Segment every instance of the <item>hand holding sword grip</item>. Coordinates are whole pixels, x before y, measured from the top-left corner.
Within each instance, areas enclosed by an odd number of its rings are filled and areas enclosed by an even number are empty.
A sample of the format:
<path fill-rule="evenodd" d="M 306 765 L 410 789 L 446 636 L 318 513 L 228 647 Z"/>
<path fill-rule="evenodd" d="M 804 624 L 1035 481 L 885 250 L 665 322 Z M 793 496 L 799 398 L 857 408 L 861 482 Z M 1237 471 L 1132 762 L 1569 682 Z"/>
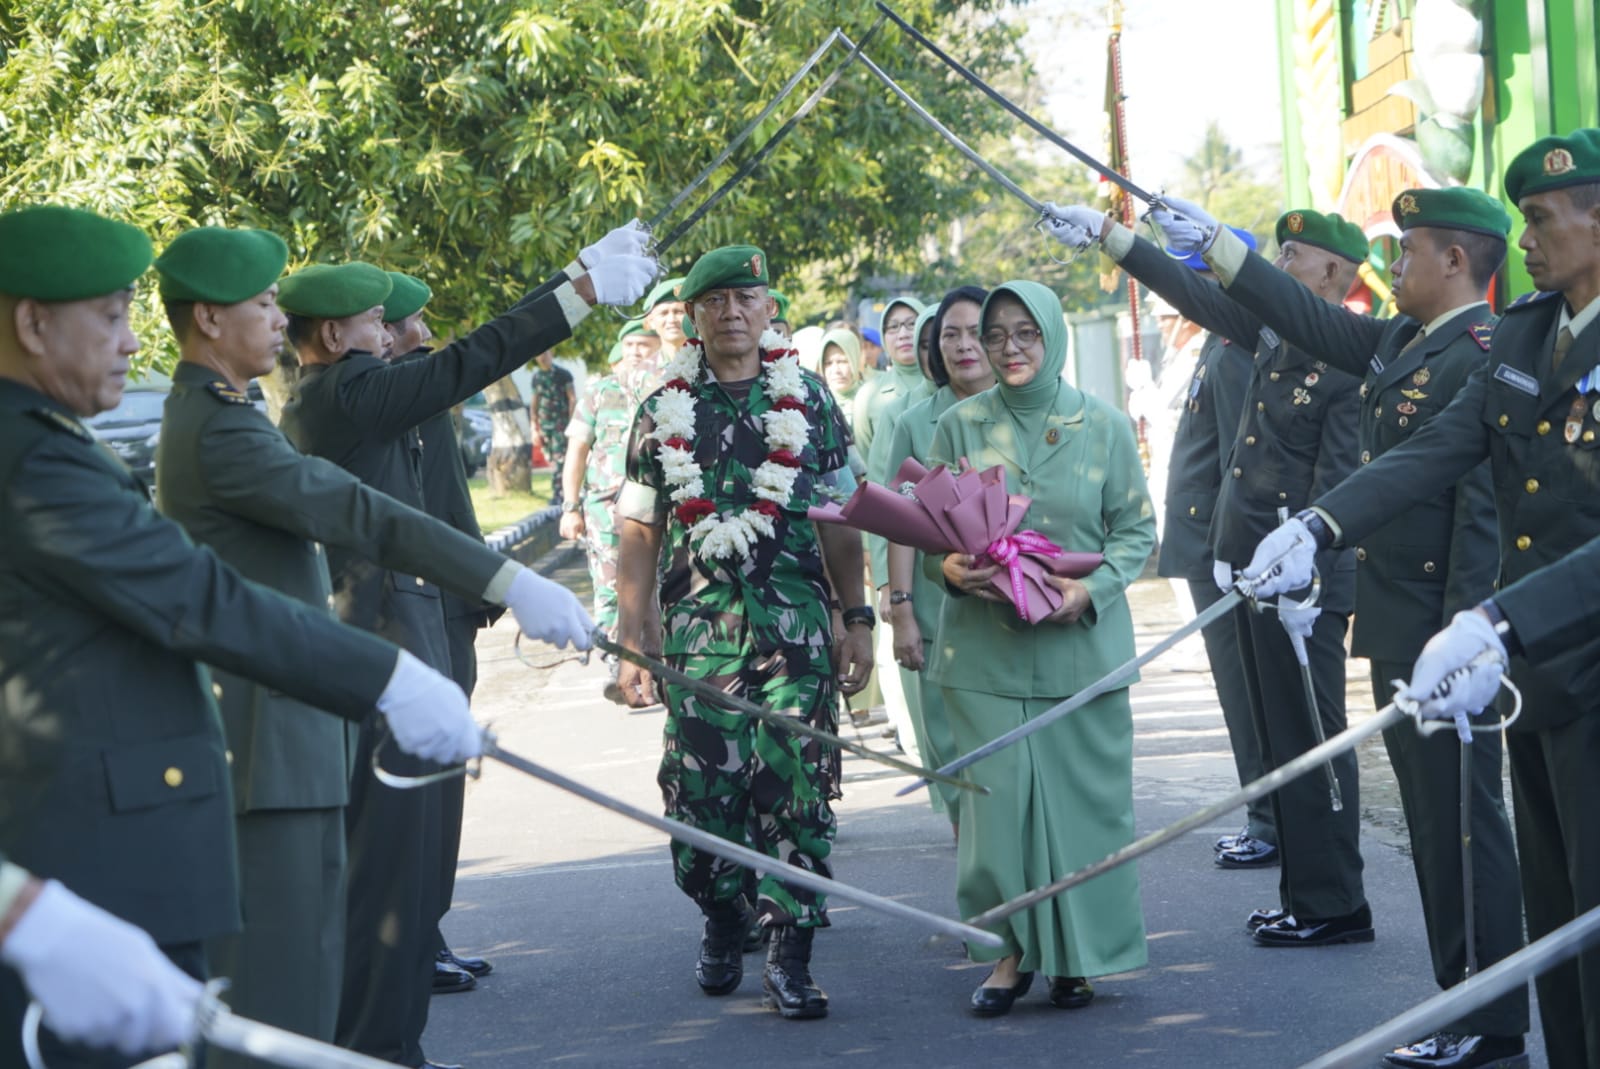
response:
<path fill-rule="evenodd" d="M 1447 627 L 1431 638 L 1418 658 L 1409 681 L 1399 689 L 1395 702 L 1421 720 L 1453 720 L 1458 712 L 1477 716 L 1493 701 L 1501 685 L 1507 660 L 1504 644 L 1486 615 L 1477 609 L 1459 611 Z"/>
<path fill-rule="evenodd" d="M 1182 259 L 1209 250 L 1220 228 L 1219 222 L 1198 205 L 1179 199 L 1162 196 L 1152 201 L 1147 218 L 1159 228 L 1165 237 L 1169 254 Z"/>

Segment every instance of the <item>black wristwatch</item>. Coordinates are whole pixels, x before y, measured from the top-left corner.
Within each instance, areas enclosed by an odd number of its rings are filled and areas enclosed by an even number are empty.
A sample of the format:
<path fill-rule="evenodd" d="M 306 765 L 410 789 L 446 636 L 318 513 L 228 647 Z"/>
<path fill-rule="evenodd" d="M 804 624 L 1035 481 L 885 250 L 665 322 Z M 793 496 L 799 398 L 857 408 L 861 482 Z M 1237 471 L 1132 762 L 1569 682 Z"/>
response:
<path fill-rule="evenodd" d="M 1332 531 L 1322 514 L 1311 508 L 1306 508 L 1295 514 L 1295 518 L 1303 523 L 1314 540 L 1319 550 L 1325 550 L 1333 546 L 1334 536 Z"/>
<path fill-rule="evenodd" d="M 893 590 L 890 594 L 890 602 L 891 606 L 896 606 L 905 603 L 909 603 L 913 601 L 913 596 L 911 592 L 900 590 Z"/>
<path fill-rule="evenodd" d="M 1513 627 L 1498 604 L 1491 598 L 1483 601 L 1477 606 L 1489 618 L 1496 634 L 1500 639 L 1508 656 L 1519 654 L 1522 649 Z"/>
<path fill-rule="evenodd" d="M 875 628 L 876 617 L 873 609 L 869 606 L 859 606 L 843 610 L 842 621 L 845 627 L 860 623 L 864 624 L 870 629 Z"/>

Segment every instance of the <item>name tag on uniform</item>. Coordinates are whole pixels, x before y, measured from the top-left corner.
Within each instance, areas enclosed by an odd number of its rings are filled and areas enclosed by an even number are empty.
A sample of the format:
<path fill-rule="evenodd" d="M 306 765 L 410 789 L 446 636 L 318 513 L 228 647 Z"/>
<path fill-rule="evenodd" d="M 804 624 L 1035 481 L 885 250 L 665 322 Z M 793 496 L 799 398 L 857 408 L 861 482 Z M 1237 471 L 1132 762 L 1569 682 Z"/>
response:
<path fill-rule="evenodd" d="M 1276 348 L 1280 343 L 1280 338 L 1270 327 L 1263 327 L 1260 331 L 1260 340 L 1269 348 Z"/>
<path fill-rule="evenodd" d="M 1381 374 L 1385 365 L 1377 355 L 1374 355 L 1369 362 L 1370 371 L 1375 375 Z"/>
<path fill-rule="evenodd" d="M 1496 369 L 1493 375 L 1495 379 L 1531 396 L 1537 397 L 1539 393 L 1538 383 L 1535 377 L 1501 363 Z"/>

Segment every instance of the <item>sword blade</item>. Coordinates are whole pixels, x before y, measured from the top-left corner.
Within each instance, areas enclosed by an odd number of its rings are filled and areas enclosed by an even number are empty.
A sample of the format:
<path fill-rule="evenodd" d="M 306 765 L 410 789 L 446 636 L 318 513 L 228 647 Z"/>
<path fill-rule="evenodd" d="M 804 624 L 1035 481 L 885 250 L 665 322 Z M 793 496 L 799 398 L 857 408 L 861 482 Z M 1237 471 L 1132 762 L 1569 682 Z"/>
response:
<path fill-rule="evenodd" d="M 391 1063 L 262 1023 L 234 1015 L 224 1007 L 219 1007 L 202 1021 L 201 1035 L 210 1045 L 245 1055 L 289 1069 L 394 1069 Z"/>
<path fill-rule="evenodd" d="M 1024 191 L 1012 180 L 938 120 L 863 52 L 859 57 L 861 62 L 912 111 L 950 144 L 1014 196 L 1042 215 L 1045 214 L 1043 204 Z"/>
<path fill-rule="evenodd" d="M 950 775 L 968 767 L 1067 716 L 1096 698 L 1126 683 L 1146 664 L 1163 654 L 1185 638 L 1223 616 L 1244 599 L 1244 594 L 1234 588 L 1194 619 L 1143 653 L 1122 664 L 1088 687 L 1023 724 L 1001 735 L 938 769 L 939 774 Z M 926 785 L 927 779 L 922 779 L 896 792 L 899 797 Z"/>
<path fill-rule="evenodd" d="M 1465 979 L 1478 973 L 1479 967 L 1476 943 L 1475 892 L 1472 841 L 1473 748 L 1469 738 L 1458 742 L 1460 751 L 1459 758 L 1458 819 L 1460 824 L 1465 953 Z"/>
<path fill-rule="evenodd" d="M 800 82 L 817 64 L 828 50 L 842 36 L 836 27 L 783 86 L 770 103 L 730 141 L 712 162 L 689 182 L 664 208 L 645 224 L 652 231 L 674 212 L 691 194 L 708 180 L 755 131 L 793 92 Z"/>
<path fill-rule="evenodd" d="M 1322 722 L 1307 650 L 1304 638 L 1298 635 L 1290 634 L 1294 648 L 1314 737 L 1318 745 L 1326 742 L 1325 728 Z M 1324 766 L 1330 799 L 1330 807 L 1333 812 L 1339 812 L 1343 810 L 1342 791 L 1336 772 L 1331 762 Z"/>
<path fill-rule="evenodd" d="M 527 774 L 633 820 L 649 826 L 725 860 L 761 872 L 770 873 L 780 881 L 851 902 L 931 929 L 939 933 L 997 949 L 1004 945 L 1001 937 L 956 920 L 920 910 L 901 902 L 847 885 L 800 867 L 787 864 L 696 827 L 640 810 L 618 799 L 598 791 L 499 747 L 491 737 L 486 742 L 485 755 Z"/>
<path fill-rule="evenodd" d="M 687 218 L 675 226 L 671 232 L 654 247 L 658 256 L 669 248 L 702 218 L 733 188 L 753 171 L 821 100 L 860 54 L 862 48 L 878 31 L 887 19 L 881 14 L 857 44 L 851 44 L 851 50 L 816 89 L 812 92 L 789 119 L 727 180 L 703 200 Z M 849 39 L 836 29 L 837 38 L 849 45 Z"/>
<path fill-rule="evenodd" d="M 725 708 L 754 717 L 783 730 L 813 738 L 867 759 L 915 776 L 931 778 L 944 785 L 985 794 L 991 793 L 986 788 L 941 772 L 925 768 L 887 755 L 735 695 L 725 692 L 675 669 L 653 658 L 629 650 L 596 631 L 592 637 L 596 647 L 647 670 L 655 677 L 673 683 Z"/>
<path fill-rule="evenodd" d="M 1033 130 L 1051 143 L 1062 149 L 1131 195 L 1153 206 L 1161 203 L 1160 199 L 1082 150 L 1011 101 L 968 68 L 945 52 L 935 43 L 919 31 L 881 0 L 876 6 L 919 44 Z"/>
<path fill-rule="evenodd" d="M 1600 943 L 1600 907 L 1593 908 L 1473 977 L 1446 990 L 1372 1030 L 1302 1066 L 1301 1069 L 1345 1069 L 1372 1064 L 1372 1056 L 1440 1028 L 1525 984 L 1528 980 Z"/>

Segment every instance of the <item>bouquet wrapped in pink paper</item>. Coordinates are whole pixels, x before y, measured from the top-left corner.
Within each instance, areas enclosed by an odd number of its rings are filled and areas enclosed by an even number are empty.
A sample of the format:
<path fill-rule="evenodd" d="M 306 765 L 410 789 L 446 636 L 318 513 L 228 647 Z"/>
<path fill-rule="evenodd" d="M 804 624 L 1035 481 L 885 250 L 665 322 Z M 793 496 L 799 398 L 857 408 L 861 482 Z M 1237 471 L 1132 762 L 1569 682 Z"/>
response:
<path fill-rule="evenodd" d="M 1032 499 L 1007 493 L 1003 469 L 998 465 L 983 471 L 967 470 L 956 476 L 942 464 L 930 471 L 912 457 L 902 464 L 890 487 L 864 481 L 845 504 L 814 507 L 807 513 L 814 522 L 840 523 L 928 553 L 961 552 L 1003 567 L 989 582 L 1014 604 L 1021 619 L 1036 624 L 1062 605 L 1061 592 L 1044 579 L 1046 574 L 1080 579 L 1102 563 L 1101 553 L 1068 552 L 1035 531 L 1017 531 Z"/>

